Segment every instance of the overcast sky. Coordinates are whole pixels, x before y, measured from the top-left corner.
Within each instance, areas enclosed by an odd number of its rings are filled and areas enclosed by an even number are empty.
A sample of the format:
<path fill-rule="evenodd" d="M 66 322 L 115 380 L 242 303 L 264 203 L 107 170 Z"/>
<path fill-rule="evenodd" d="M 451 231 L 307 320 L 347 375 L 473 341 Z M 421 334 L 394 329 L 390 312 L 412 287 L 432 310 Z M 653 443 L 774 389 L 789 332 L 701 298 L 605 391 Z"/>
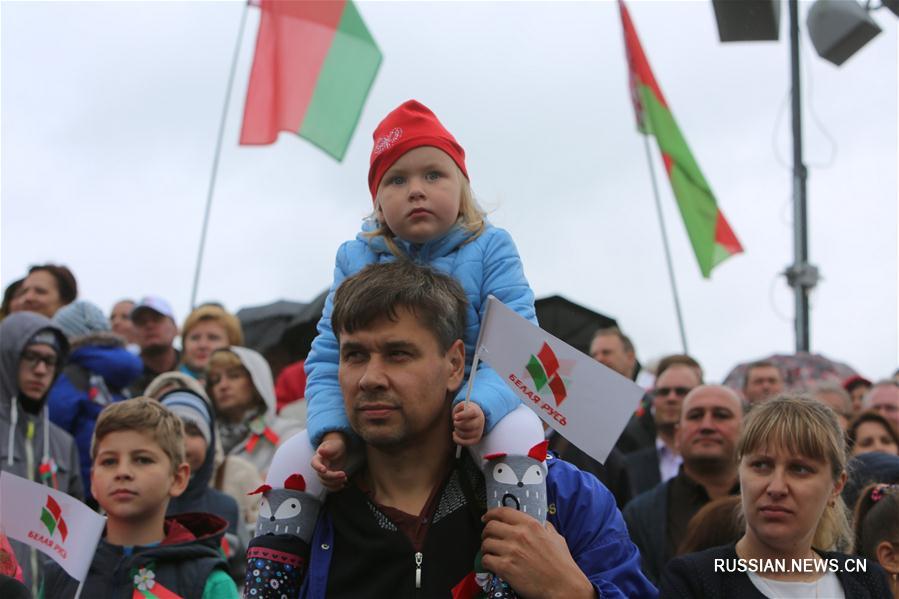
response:
<path fill-rule="evenodd" d="M 258 9 L 250 7 L 227 123 L 198 300 L 219 300 L 232 310 L 284 298 L 308 302 L 330 284 L 335 251 L 341 242 L 354 236 L 371 205 L 366 183 L 372 129 L 388 111 L 412 97 L 431 107 L 466 149 L 473 188 L 495 224 L 509 230 L 518 244 L 527 276 L 538 297 L 556 293 L 615 318 L 633 338 L 643 362 L 681 349 L 642 139 L 635 129 L 617 6 L 612 2 L 362 2 L 358 8 L 385 56 L 346 157 L 340 164 L 298 137 L 284 133 L 272 147 L 238 147 L 237 141 L 258 22 Z M 2 171 L 0 175 L 0 282 L 4 287 L 36 263 L 55 261 L 72 267 L 83 296 L 107 309 L 120 297 L 157 293 L 171 300 L 179 320 L 186 316 L 215 142 L 243 5 L 229 2 L 48 3 L 3 1 L 2 6 Z M 659 182 L 691 353 L 705 366 L 709 379 L 721 379 L 735 363 L 794 348 L 792 294 L 780 273 L 793 261 L 787 11 L 782 5 L 781 42 L 720 44 L 711 1 L 630 2 L 632 16 L 660 86 L 723 211 L 746 250 L 702 279 L 667 181 Z M 811 349 L 846 362 L 870 379 L 890 375 L 897 365 L 897 18 L 885 9 L 873 13 L 883 32 L 840 68 L 817 58 L 803 26 L 809 3 L 800 4 L 811 262 L 821 268 L 822 280 L 812 296 Z"/>

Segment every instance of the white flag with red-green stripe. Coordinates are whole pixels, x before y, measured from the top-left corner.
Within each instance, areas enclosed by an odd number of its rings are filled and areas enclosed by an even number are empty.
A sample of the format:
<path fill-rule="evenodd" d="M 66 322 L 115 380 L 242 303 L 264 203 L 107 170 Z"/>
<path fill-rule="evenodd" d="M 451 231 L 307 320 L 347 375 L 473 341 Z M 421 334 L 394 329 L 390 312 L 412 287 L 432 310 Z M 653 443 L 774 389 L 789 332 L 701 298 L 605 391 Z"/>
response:
<path fill-rule="evenodd" d="M 636 384 L 526 320 L 494 297 L 489 296 L 476 349 L 479 359 L 487 362 L 516 394 L 523 403 L 535 411 L 546 423 L 587 454 L 601 462 L 607 457 L 643 394 L 643 390 Z"/>
<path fill-rule="evenodd" d="M 82 582 L 87 574 L 97 545 L 104 529 L 106 518 L 96 513 L 79 500 L 65 493 L 3 471 L 0 475 L 0 525 L 7 536 L 41 551 L 58 563 L 70 576 Z"/>

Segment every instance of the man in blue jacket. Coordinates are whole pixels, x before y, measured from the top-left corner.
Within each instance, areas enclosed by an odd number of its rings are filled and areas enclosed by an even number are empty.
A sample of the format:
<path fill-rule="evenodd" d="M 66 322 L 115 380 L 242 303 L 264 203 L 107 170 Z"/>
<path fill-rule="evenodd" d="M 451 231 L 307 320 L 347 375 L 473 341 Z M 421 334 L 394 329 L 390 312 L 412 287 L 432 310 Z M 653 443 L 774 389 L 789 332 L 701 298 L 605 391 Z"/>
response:
<path fill-rule="evenodd" d="M 640 571 L 640 559 L 610 492 L 591 476 L 558 459 L 547 457 L 548 524 L 508 507 L 486 509 L 484 477 L 467 452 L 457 459 L 452 441 L 451 402 L 464 377 L 465 294 L 454 279 L 408 262 L 371 265 L 343 283 L 336 296 L 332 320 L 340 345 L 339 379 L 350 424 L 362 441 L 365 460 L 344 489 L 327 497 L 313 539 L 301 597 L 473 597 L 479 592 L 473 571 L 488 570 L 503 578 L 520 596 L 575 599 L 579 597 L 656 597 L 656 591 Z M 284 575 L 297 563 L 284 556 L 282 543 L 273 562 L 249 565 L 259 573 L 260 591 L 270 578 L 283 593 Z M 482 568 L 474 567 L 480 551 Z M 277 562 L 289 566 L 281 572 Z"/>

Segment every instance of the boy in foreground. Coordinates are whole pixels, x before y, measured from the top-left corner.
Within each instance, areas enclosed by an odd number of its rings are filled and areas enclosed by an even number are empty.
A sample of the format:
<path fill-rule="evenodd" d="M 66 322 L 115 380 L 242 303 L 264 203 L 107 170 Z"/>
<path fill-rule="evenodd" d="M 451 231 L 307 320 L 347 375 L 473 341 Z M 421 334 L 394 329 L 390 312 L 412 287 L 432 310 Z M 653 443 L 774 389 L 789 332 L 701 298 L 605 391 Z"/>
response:
<path fill-rule="evenodd" d="M 83 597 L 117 597 L 137 595 L 167 597 L 231 599 L 239 596 L 219 549 L 227 522 L 212 514 L 188 513 L 166 518 L 165 514 L 170 498 L 179 496 L 187 487 L 190 469 L 184 458 L 184 437 L 181 419 L 156 402 L 145 397 L 108 405 L 97 421 L 91 448 L 91 491 L 108 518 L 105 533 L 96 550 L 82 593 Z M 78 583 L 54 563 L 48 570 L 42 596 L 56 598 L 73 597 Z"/>

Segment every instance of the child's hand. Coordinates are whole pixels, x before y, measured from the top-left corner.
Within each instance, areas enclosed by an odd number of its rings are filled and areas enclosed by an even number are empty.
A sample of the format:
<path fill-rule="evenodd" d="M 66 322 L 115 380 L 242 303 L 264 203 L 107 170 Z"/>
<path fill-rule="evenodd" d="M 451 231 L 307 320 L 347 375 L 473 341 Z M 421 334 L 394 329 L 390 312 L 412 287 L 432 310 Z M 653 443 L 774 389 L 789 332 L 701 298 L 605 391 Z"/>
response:
<path fill-rule="evenodd" d="M 485 421 L 485 416 L 481 408 L 476 404 L 469 402 L 461 402 L 453 408 L 453 423 L 454 429 L 453 436 L 453 440 L 457 445 L 469 446 L 473 445 L 480 441 L 484 431 Z"/>
<path fill-rule="evenodd" d="M 316 472 L 321 483 L 327 490 L 332 492 L 340 490 L 346 485 L 347 475 L 344 470 L 346 463 L 346 449 L 347 443 L 344 434 L 339 432 L 329 432 L 324 435 L 311 461 L 311 466 Z"/>

